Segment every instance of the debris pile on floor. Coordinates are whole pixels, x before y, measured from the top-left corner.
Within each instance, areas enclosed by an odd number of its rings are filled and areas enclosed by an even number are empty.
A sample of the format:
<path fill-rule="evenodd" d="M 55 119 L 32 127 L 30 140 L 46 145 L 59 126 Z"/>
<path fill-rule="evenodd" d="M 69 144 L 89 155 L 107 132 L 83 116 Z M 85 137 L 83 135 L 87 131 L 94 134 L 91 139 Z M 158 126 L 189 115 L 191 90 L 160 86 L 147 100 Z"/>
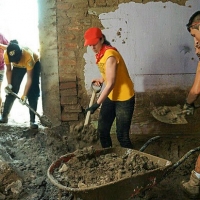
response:
<path fill-rule="evenodd" d="M 7 194 L 9 190 L 10 191 L 14 194 L 19 194 L 22 190 L 22 179 L 9 165 L 2 157 L 1 155 L 0 157 L 0 191 L 0 199 L 5 199 L 6 196 L 5 195 L 1 193 L 1 191 L 5 191 Z"/>
<path fill-rule="evenodd" d="M 151 160 L 147 156 L 141 155 L 134 151 L 127 153 L 122 156 L 120 156 L 115 153 L 110 153 L 97 156 L 93 147 L 89 147 L 81 150 L 77 150 L 74 157 L 67 162 L 62 164 L 60 167 L 55 169 L 53 176 L 59 183 L 67 187 L 76 188 L 85 188 L 94 187 L 117 181 L 124 178 L 128 178 L 136 174 L 140 173 L 144 173 L 149 170 L 152 170 L 158 168 L 158 165 Z"/>
<path fill-rule="evenodd" d="M 69 146 L 75 145 L 74 144 L 75 142 L 73 141 L 76 141 L 76 145 L 72 147 L 69 148 L 73 149 L 81 149 L 87 146 L 90 146 L 98 143 L 99 141 L 99 135 L 96 128 L 94 128 L 92 124 L 87 124 L 89 125 L 84 126 L 84 122 L 78 123 L 80 124 L 70 126 L 70 132 L 68 138 L 70 139 L 68 140 Z"/>

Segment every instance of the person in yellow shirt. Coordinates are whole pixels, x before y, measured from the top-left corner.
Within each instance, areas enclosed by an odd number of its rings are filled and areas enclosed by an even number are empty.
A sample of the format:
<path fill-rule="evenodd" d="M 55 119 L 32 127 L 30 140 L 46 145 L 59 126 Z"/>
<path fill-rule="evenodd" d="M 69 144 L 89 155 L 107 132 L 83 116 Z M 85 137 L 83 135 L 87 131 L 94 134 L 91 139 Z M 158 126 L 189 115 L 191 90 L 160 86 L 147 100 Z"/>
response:
<path fill-rule="evenodd" d="M 94 52 L 96 59 L 96 63 L 99 69 L 101 76 L 100 78 L 94 79 L 92 81 L 94 84 L 99 86 L 105 83 L 105 86 L 98 99 L 97 102 L 87 109 L 86 108 L 86 112 L 91 112 L 92 115 L 101 105 L 98 122 L 98 126 L 97 130 L 99 134 L 100 138 L 101 145 L 103 148 L 112 147 L 112 142 L 110 134 L 111 126 L 116 118 L 116 126 L 117 138 L 119 142 L 121 147 L 129 148 L 133 148 L 129 135 L 130 128 L 135 102 L 135 96 L 134 85 L 130 77 L 125 63 L 121 55 L 118 50 L 114 47 L 112 47 L 109 41 L 107 41 L 105 36 L 100 29 L 96 27 L 92 27 L 85 32 L 84 37 L 85 41 L 84 46 L 90 46 Z"/>
<path fill-rule="evenodd" d="M 5 91 L 7 93 L 4 105 L 3 113 L 0 119 L 0 123 L 7 123 L 9 114 L 15 99 L 15 97 L 9 93 L 10 88 L 16 95 L 19 91 L 21 83 L 25 74 L 27 74 L 27 80 L 24 89 L 23 94 L 19 102 L 24 105 L 28 98 L 29 105 L 36 111 L 37 108 L 38 98 L 40 95 L 39 83 L 40 71 L 41 66 L 40 65 L 39 56 L 35 53 L 28 47 L 20 47 L 17 41 L 13 39 L 8 45 L 4 54 L 4 59 L 6 66 L 6 73 L 7 81 L 8 85 L 6 86 Z M 35 121 L 35 114 L 29 109 L 30 117 L 30 129 L 37 129 L 38 125 Z"/>

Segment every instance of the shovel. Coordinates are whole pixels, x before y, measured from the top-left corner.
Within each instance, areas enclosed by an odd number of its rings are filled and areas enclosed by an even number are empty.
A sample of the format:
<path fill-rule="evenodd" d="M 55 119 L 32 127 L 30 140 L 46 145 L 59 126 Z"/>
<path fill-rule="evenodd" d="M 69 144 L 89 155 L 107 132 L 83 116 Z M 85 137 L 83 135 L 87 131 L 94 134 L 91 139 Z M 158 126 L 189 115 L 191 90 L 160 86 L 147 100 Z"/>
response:
<path fill-rule="evenodd" d="M 164 123 L 171 124 L 186 124 L 188 123 L 186 119 L 187 111 L 184 111 L 179 104 L 175 106 L 161 106 L 154 109 L 151 113 L 155 119 Z M 199 108 L 199 105 L 196 105 L 195 108 Z"/>
<path fill-rule="evenodd" d="M 79 145 L 81 145 L 80 142 L 80 140 L 83 144 L 83 141 L 87 143 L 94 142 L 94 141 L 98 141 L 98 135 L 95 128 L 91 125 L 89 125 L 89 123 L 91 112 L 89 111 L 86 113 L 85 120 L 80 122 L 80 123 L 70 127 L 70 134 L 75 138 L 73 139 L 77 140 Z M 89 103 L 89 107 L 91 107 L 93 105 L 95 97 L 96 94 L 101 91 L 102 85 L 98 86 L 94 85 L 94 83 L 92 83 L 91 86 L 92 91 L 92 95 Z M 77 147 L 80 148 L 80 147 L 81 146 Z"/>
<path fill-rule="evenodd" d="M 102 87 L 102 85 L 98 86 L 96 84 L 95 86 L 93 82 L 91 85 L 92 91 L 92 95 L 89 103 L 89 107 L 91 107 L 93 105 L 96 94 L 100 92 Z M 88 125 L 91 113 L 89 110 L 86 115 L 85 122 L 84 123 L 84 127 Z"/>
<path fill-rule="evenodd" d="M 29 104 L 25 103 L 24 105 L 25 105 L 36 115 L 37 115 L 40 120 L 40 121 L 43 126 L 51 128 L 52 127 L 52 123 L 51 122 L 45 115 L 41 116 L 40 117 L 39 113 L 37 113 L 32 107 L 31 108 Z M 9 92 L 11 94 L 17 98 L 18 99 L 20 99 L 20 97 L 10 89 Z"/>

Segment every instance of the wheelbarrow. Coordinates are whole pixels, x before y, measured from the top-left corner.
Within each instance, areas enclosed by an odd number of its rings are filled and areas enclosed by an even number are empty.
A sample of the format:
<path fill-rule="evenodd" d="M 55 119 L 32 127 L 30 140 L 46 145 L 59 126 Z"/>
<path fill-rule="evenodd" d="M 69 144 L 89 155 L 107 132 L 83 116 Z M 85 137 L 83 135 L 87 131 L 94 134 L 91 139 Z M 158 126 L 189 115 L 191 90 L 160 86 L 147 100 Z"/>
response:
<path fill-rule="evenodd" d="M 131 153 L 136 153 L 147 157 L 159 166 L 156 169 L 150 170 L 144 173 L 138 173 L 127 178 L 123 178 L 117 181 L 110 182 L 99 186 L 90 187 L 86 188 L 76 188 L 68 187 L 62 184 L 56 179 L 55 179 L 53 175 L 54 171 L 58 168 L 64 163 L 66 163 L 76 155 L 74 153 L 70 153 L 62 156 L 57 160 L 51 164 L 47 171 L 47 175 L 51 182 L 52 183 L 59 188 L 59 195 L 58 199 L 61 200 L 62 192 L 63 190 L 69 193 L 73 194 L 73 199 L 76 200 L 78 197 L 82 200 L 110 200 L 114 199 L 121 200 L 128 199 L 132 198 L 145 191 L 152 188 L 160 182 L 169 174 L 174 170 L 189 157 L 193 153 L 200 150 L 200 147 L 193 149 L 188 152 L 179 160 L 176 163 L 172 164 L 172 162 L 168 160 L 158 157 L 142 152 L 151 142 L 159 138 L 161 136 L 157 136 L 150 139 L 141 147 L 139 151 L 120 147 L 116 148 L 110 148 L 95 150 L 95 156 L 106 155 L 106 154 L 115 153 L 120 156 Z M 121 191 L 123 187 L 123 192 Z"/>

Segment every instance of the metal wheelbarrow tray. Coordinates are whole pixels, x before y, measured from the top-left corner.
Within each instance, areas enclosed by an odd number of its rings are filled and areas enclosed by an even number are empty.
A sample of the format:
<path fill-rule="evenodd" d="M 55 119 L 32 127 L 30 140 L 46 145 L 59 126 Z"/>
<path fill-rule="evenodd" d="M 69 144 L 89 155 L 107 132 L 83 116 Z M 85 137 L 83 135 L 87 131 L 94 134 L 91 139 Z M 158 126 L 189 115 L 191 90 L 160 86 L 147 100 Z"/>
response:
<path fill-rule="evenodd" d="M 148 189 L 153 187 L 162 180 L 170 169 L 177 167 L 181 162 L 175 164 L 177 165 L 172 165 L 171 161 L 142 152 L 136 150 L 119 147 L 117 148 L 109 148 L 105 149 L 95 150 L 95 156 L 106 155 L 104 154 L 115 153 L 119 156 L 132 152 L 134 152 L 140 155 L 143 155 L 158 165 L 158 168 L 154 169 L 155 170 L 150 170 L 145 173 L 138 173 L 127 178 L 123 178 L 117 181 L 110 182 L 104 185 L 87 188 L 75 188 L 67 187 L 61 184 L 54 178 L 53 173 L 55 169 L 60 167 L 64 163 L 68 162 L 72 158 L 75 156 L 73 152 L 62 156 L 59 159 L 52 163 L 47 172 L 48 177 L 52 183 L 60 189 L 60 193 L 63 190 L 67 191 L 73 194 L 75 200 L 78 197 L 84 200 L 123 200 L 131 198 Z"/>

